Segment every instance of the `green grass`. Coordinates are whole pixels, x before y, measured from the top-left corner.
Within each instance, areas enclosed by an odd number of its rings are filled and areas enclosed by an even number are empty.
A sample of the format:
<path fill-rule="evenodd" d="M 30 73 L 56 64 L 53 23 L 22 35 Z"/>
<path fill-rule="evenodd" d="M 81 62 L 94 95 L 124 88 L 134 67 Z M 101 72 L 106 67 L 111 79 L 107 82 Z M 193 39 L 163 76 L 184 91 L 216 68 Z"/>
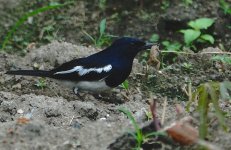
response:
<path fill-rule="evenodd" d="M 206 30 L 214 24 L 215 20 L 210 18 L 201 18 L 188 22 L 188 26 L 191 28 L 185 29 L 180 30 L 180 34 L 181 32 L 184 36 L 184 41 L 187 47 L 191 47 L 193 44 L 193 43 L 197 42 L 214 44 L 215 39 L 214 38 L 212 35 L 208 34 L 206 34 L 202 33 L 202 30 Z"/>
<path fill-rule="evenodd" d="M 121 85 L 122 88 L 126 90 L 130 89 L 129 88 L 129 84 L 128 80 L 125 80 Z"/>
<path fill-rule="evenodd" d="M 192 102 L 196 100 L 197 105 L 197 109 L 196 109 L 199 113 L 199 119 L 200 117 L 199 124 L 199 135 L 201 139 L 205 139 L 208 133 L 208 127 L 209 119 L 208 114 L 210 110 L 210 104 L 213 104 L 214 112 L 218 120 L 220 125 L 223 129 L 227 131 L 228 130 L 225 121 L 225 117 L 224 113 L 221 109 L 219 105 L 220 99 L 221 97 L 221 100 L 225 100 L 229 98 L 230 100 L 230 97 L 227 98 L 228 91 L 231 90 L 231 83 L 229 82 L 209 82 L 202 84 L 199 86 L 197 88 L 192 94 L 192 98 L 189 102 L 186 109 L 189 111 L 189 108 Z"/>
<path fill-rule="evenodd" d="M 220 7 L 223 11 L 225 15 L 231 15 L 231 7 L 230 3 L 229 3 L 224 0 L 221 0 L 219 1 Z"/>
<path fill-rule="evenodd" d="M 114 36 L 106 34 L 106 22 L 107 24 L 106 18 L 105 18 L 101 20 L 99 24 L 99 33 L 98 37 L 94 37 L 85 31 L 84 30 L 82 31 L 93 43 L 96 47 L 98 47 L 107 46 L 111 44 L 112 38 L 113 36 L 114 38 Z"/>
<path fill-rule="evenodd" d="M 131 112 L 126 109 L 122 108 L 120 108 L 119 111 L 120 111 L 126 115 L 131 122 L 135 129 L 135 133 L 133 132 L 129 132 L 134 138 L 136 141 L 136 147 L 133 149 L 140 150 L 143 143 L 145 141 L 150 138 L 154 136 L 161 135 L 165 135 L 164 132 L 152 132 L 147 134 L 143 134 L 141 129 L 137 123 L 134 117 L 133 117 Z"/>
<path fill-rule="evenodd" d="M 36 83 L 35 85 L 34 83 L 35 86 L 41 89 L 43 89 L 47 87 L 46 79 L 44 78 L 40 78 Z"/>
<path fill-rule="evenodd" d="M 32 11 L 33 12 L 29 12 L 24 15 L 15 23 L 7 34 L 3 41 L 2 45 L 1 50 L 4 50 L 9 42 L 12 38 L 13 34 L 20 28 L 20 26 L 28 20 L 28 18 L 39 14 L 46 11 L 50 11 L 51 10 L 60 8 L 68 5 L 74 3 L 72 2 L 68 2 L 63 4 L 54 3 L 51 5 L 42 7 Z"/>
<path fill-rule="evenodd" d="M 223 63 L 230 64 L 231 66 L 231 57 L 227 55 L 216 55 L 218 56 L 213 56 L 212 59 L 214 61 L 219 61 Z"/>

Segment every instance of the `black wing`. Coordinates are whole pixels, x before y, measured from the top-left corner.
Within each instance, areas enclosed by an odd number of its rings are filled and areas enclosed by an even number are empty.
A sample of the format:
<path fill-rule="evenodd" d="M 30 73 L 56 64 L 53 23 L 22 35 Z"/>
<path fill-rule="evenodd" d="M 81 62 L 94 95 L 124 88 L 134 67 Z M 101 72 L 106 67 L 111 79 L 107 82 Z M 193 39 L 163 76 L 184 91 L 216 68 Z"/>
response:
<path fill-rule="evenodd" d="M 129 75 L 131 71 L 132 67 L 133 66 L 130 66 L 126 67 L 114 67 L 110 74 L 111 75 L 108 75 L 105 79 L 106 84 L 111 87 L 116 87 L 124 82 Z"/>
<path fill-rule="evenodd" d="M 111 64 L 105 62 L 105 61 L 94 59 L 92 59 L 88 57 L 84 58 L 82 58 L 65 63 L 58 67 L 50 71 L 54 74 L 50 77 L 57 79 L 63 80 L 80 81 L 96 81 L 105 78 L 111 74 L 112 69 L 113 69 Z"/>

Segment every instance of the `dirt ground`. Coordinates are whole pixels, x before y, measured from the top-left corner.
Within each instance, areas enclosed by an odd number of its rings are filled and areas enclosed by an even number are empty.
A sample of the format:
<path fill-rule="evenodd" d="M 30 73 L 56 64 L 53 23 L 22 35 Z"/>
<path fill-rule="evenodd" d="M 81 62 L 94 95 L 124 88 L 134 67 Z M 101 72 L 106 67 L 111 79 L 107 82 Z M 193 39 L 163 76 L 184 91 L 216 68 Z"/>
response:
<path fill-rule="evenodd" d="M 230 31 L 220 27 L 229 22 L 230 16 L 223 16 L 220 12 L 218 1 L 208 1 L 196 0 L 193 5 L 186 8 L 176 0 L 165 10 L 160 9 L 161 2 L 151 3 L 147 1 L 136 2 L 129 0 L 129 2 L 109 2 L 105 11 L 97 9 L 98 4 L 95 0 L 91 6 L 88 2 L 80 1 L 69 8 L 45 13 L 34 18 L 36 29 L 26 25 L 14 35 L 25 37 L 23 33 L 33 33 L 24 46 L 20 47 L 20 42 L 13 42 L 11 49 L 23 48 L 23 57 L 20 52 L 12 53 L 0 52 L 0 149 L 13 150 L 32 150 L 54 149 L 65 150 L 73 149 L 84 150 L 125 149 L 132 149 L 130 143 L 123 143 L 127 139 L 120 138 L 134 128 L 128 118 L 117 109 L 124 108 L 132 112 L 136 120 L 140 126 L 144 126 L 148 123 L 146 113 L 149 109 L 150 92 L 157 101 L 157 110 L 158 118 L 161 118 L 163 111 L 163 99 L 167 97 L 167 106 L 164 126 L 176 120 L 176 103 L 185 107 L 188 98 L 183 89 L 191 81 L 193 90 L 199 85 L 207 81 L 220 81 L 231 80 L 231 67 L 227 65 L 222 66 L 218 63 L 211 61 L 211 54 L 203 55 L 199 53 L 194 55 L 179 55 L 169 66 L 158 71 L 152 66 L 148 67 L 140 62 L 141 54 L 135 59 L 132 72 L 128 79 L 129 83 L 129 90 L 117 88 L 101 97 L 90 93 L 81 93 L 83 100 L 74 95 L 71 90 L 64 87 L 55 81 L 49 79 L 45 79 L 46 87 L 40 88 L 34 85 L 41 79 L 33 77 L 13 76 L 6 75 L 5 71 L 12 69 L 31 69 L 36 68 L 48 70 L 70 60 L 92 54 L 102 49 L 93 47 L 82 33 L 83 29 L 96 36 L 100 18 L 107 17 L 108 25 L 107 32 L 113 35 L 123 36 L 128 35 L 147 39 L 154 33 L 158 33 L 161 39 L 168 39 L 183 40 L 173 33 L 179 28 L 171 28 L 173 24 L 182 29 L 188 21 L 200 17 L 215 17 L 218 21 L 211 30 L 215 33 L 217 43 L 211 47 L 205 45 L 199 50 L 204 51 L 220 51 L 219 44 L 223 44 L 226 49 L 230 48 L 231 43 L 230 36 Z M 0 36 L 2 40 L 7 30 L 20 13 L 15 13 L 33 7 L 38 2 L 13 1 L 0 0 L 1 5 L 0 14 L 4 18 L 0 23 Z M 231 148 L 231 131 L 224 132 L 215 121 L 209 128 L 209 136 L 207 140 L 221 149 L 227 150 Z M 39 38 L 42 26 L 46 26 L 45 21 L 59 31 L 51 41 L 45 41 Z M 227 125 L 231 130 L 231 101 L 221 102 L 221 109 L 227 113 L 226 120 Z M 184 146 L 176 144 L 161 144 L 157 149 L 196 149 L 196 146 Z M 198 119 L 198 114 L 192 109 L 189 114 Z M 191 64 L 189 69 L 184 67 L 183 63 Z M 59 17 L 54 16 L 58 13 Z M 212 113 L 210 117 L 214 117 Z"/>
<path fill-rule="evenodd" d="M 47 83 L 49 88 L 39 89 L 34 85 L 38 79 L 30 77 L 16 77 L 5 75 L 4 71 L 15 65 L 25 68 L 36 62 L 47 69 L 54 65 L 53 63 L 62 63 L 72 58 L 76 53 L 78 58 L 88 53 L 99 51 L 93 48 L 78 46 L 72 44 L 53 42 L 53 43 L 31 51 L 28 55 L 23 58 L 12 56 L 14 55 L 1 54 L 1 73 L 1 123 L 1 147 L 12 149 L 16 148 L 23 149 L 54 149 L 58 148 L 63 149 L 75 148 L 82 149 L 106 149 L 109 144 L 113 142 L 116 138 L 125 132 L 131 127 L 127 118 L 118 111 L 118 108 L 122 107 L 126 108 L 135 113 L 136 118 L 140 118 L 140 121 L 145 117 L 143 112 L 148 110 L 147 98 L 138 85 L 136 89 L 131 87 L 130 91 L 132 94 L 127 95 L 126 91 L 118 89 L 114 91 L 115 97 L 111 97 L 107 100 L 99 99 L 94 98 L 91 94 L 86 94 L 83 101 L 74 95 L 70 89 L 64 89 L 48 79 Z M 20 125 L 17 123 L 17 119 L 22 116 L 27 116 L 29 115 L 31 119 L 28 124 Z M 142 72 L 138 63 L 135 63 L 133 74 Z M 122 96 L 121 93 L 128 96 L 129 100 Z M 65 50 L 65 55 L 60 54 Z M 171 109 L 167 113 L 172 114 Z M 46 55 L 45 52 L 52 55 Z"/>
<path fill-rule="evenodd" d="M 35 62 L 45 69 L 49 69 L 53 66 L 60 64 L 73 58 L 73 56 L 80 57 L 90 53 L 96 52 L 99 50 L 89 47 L 78 46 L 68 43 L 54 41 L 50 44 L 41 47 L 37 49 L 31 49 L 29 53 L 24 57 L 18 57 L 17 55 L 1 54 L 1 63 L 0 68 L 1 72 L 0 81 L 1 81 L 0 92 L 1 96 L 0 101 L 0 108 L 1 112 L 0 117 L 1 122 L 0 126 L 1 140 L 0 144 L 2 148 L 9 149 L 101 149 L 105 149 L 119 137 L 133 128 L 129 121 L 118 109 L 122 107 L 131 111 L 139 123 L 143 123 L 146 117 L 145 112 L 150 110 L 147 102 L 149 98 L 148 92 L 152 92 L 158 100 L 158 113 L 160 118 L 163 107 L 163 98 L 166 94 L 169 98 L 166 114 L 166 120 L 174 120 L 176 115 L 175 104 L 185 105 L 185 101 L 180 101 L 180 96 L 184 95 L 182 88 L 187 82 L 188 78 L 196 82 L 192 82 L 198 84 L 212 79 L 221 80 L 231 80 L 231 74 L 229 69 L 219 72 L 218 70 L 209 59 L 209 56 L 197 56 L 187 58 L 188 62 L 192 64 L 195 69 L 189 73 L 181 70 L 181 65 L 186 58 L 179 58 L 178 63 L 172 65 L 170 69 L 162 70 L 161 75 L 154 69 L 149 69 L 150 73 L 155 71 L 155 77 L 145 81 L 140 77 L 140 73 L 145 73 L 145 66 L 143 66 L 135 60 L 132 73 L 129 79 L 130 83 L 129 93 L 123 89 L 117 89 L 112 92 L 113 96 L 99 99 L 90 94 L 83 93 L 84 101 L 75 96 L 70 89 L 65 89 L 49 79 L 46 80 L 48 88 L 40 89 L 34 85 L 38 79 L 33 77 L 11 76 L 4 74 L 5 71 L 14 68 L 30 68 Z M 217 144 L 226 149 L 230 148 L 229 140 L 231 140 L 230 134 L 221 133 L 220 137 L 216 136 Z M 30 117 L 29 122 L 20 124 L 20 117 Z M 151 84 L 148 91 L 142 86 L 142 82 Z M 224 107 L 224 111 L 230 111 L 230 105 L 228 102 Z M 225 138 L 228 145 L 224 145 L 223 137 Z M 173 99 L 173 94 L 170 90 L 176 91 Z M 61 54 L 65 51 L 65 55 Z M 218 142 L 222 139 L 222 143 Z"/>

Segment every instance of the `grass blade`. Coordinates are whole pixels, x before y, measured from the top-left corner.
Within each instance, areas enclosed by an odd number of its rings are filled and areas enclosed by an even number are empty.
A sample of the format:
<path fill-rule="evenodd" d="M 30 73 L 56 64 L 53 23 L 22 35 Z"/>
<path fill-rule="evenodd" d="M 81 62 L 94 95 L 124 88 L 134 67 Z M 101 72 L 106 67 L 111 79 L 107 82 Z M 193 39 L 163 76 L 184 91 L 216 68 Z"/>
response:
<path fill-rule="evenodd" d="M 208 119 L 207 117 L 209 100 L 208 102 L 208 94 L 206 90 L 208 89 L 206 89 L 206 85 L 207 84 L 203 85 L 198 89 L 199 95 L 199 100 L 198 107 L 200 119 L 199 131 L 199 135 L 201 139 L 204 139 L 205 138 L 207 134 L 207 130 L 208 126 L 207 125 Z"/>
<path fill-rule="evenodd" d="M 106 18 L 104 19 L 100 22 L 100 27 L 99 25 L 100 31 L 100 38 L 99 39 L 102 37 L 105 32 L 106 26 Z"/>
<path fill-rule="evenodd" d="M 231 82 L 225 81 L 221 83 L 220 84 L 220 90 L 221 98 L 224 100 L 230 100 L 231 98 L 229 92 L 230 90 L 231 92 Z"/>
<path fill-rule="evenodd" d="M 136 136 L 135 137 L 137 142 L 137 146 L 138 150 L 140 148 L 142 143 L 144 139 L 142 132 L 140 128 L 135 120 L 136 119 L 132 116 L 131 112 L 123 108 L 120 108 L 119 111 L 123 112 L 129 119 L 132 123 L 132 124 L 134 127 L 136 132 Z"/>
<path fill-rule="evenodd" d="M 150 138 L 148 137 L 163 135 L 161 136 L 166 136 L 168 135 L 164 132 L 160 132 L 156 131 L 158 132 L 152 132 L 145 135 L 145 138 Z"/>
<path fill-rule="evenodd" d="M 96 46 L 96 40 L 89 34 L 85 31 L 83 30 L 82 32 L 95 44 Z"/>
<path fill-rule="evenodd" d="M 227 128 L 227 127 L 225 123 L 225 118 L 219 106 L 219 98 L 217 94 L 216 93 L 216 92 L 212 86 L 208 86 L 208 91 L 210 95 L 213 105 L 214 109 L 215 109 L 215 113 L 220 123 L 220 124 L 223 128 L 225 131 Z"/>
<path fill-rule="evenodd" d="M 43 12 L 50 10 L 59 8 L 73 3 L 74 2 L 66 2 L 68 3 L 60 4 L 56 4 L 39 8 L 31 12 L 27 13 L 23 16 L 16 22 L 12 28 L 7 34 L 4 40 L 2 45 L 2 49 L 6 49 L 5 48 L 9 41 L 12 37 L 12 36 L 16 31 L 28 18 L 36 15 Z"/>

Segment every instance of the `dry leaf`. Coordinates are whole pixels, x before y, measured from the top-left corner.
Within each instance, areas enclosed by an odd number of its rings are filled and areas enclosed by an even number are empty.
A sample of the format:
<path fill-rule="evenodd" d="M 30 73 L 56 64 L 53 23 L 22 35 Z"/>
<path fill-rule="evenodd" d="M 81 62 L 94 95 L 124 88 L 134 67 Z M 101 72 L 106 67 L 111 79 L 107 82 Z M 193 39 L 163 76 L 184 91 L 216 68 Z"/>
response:
<path fill-rule="evenodd" d="M 20 125 L 29 123 L 30 119 L 29 119 L 25 117 L 21 117 L 17 119 L 17 124 L 21 124 Z"/>
<path fill-rule="evenodd" d="M 153 121 L 155 130 L 157 131 L 161 129 L 161 123 L 157 116 L 157 110 L 156 106 L 157 104 L 156 99 L 153 98 L 153 101 L 150 101 L 150 110 L 152 114 Z"/>
<path fill-rule="evenodd" d="M 147 63 L 150 65 L 154 65 L 157 70 L 159 70 L 160 66 L 160 62 L 157 57 L 159 56 L 159 46 L 155 45 L 151 47 L 149 58 Z"/>
<path fill-rule="evenodd" d="M 33 42 L 28 44 L 26 49 L 28 49 L 28 50 L 36 48 L 36 43 Z"/>
<path fill-rule="evenodd" d="M 192 117 L 186 117 L 178 121 L 177 121 L 170 125 L 169 127 L 165 128 L 165 130 L 172 139 L 177 142 L 183 145 L 190 145 L 196 143 L 199 137 L 198 130 L 191 125 L 190 122 L 192 121 Z"/>
<path fill-rule="evenodd" d="M 176 104 L 176 111 L 177 115 L 180 115 L 184 113 L 185 112 L 183 107 L 179 104 Z"/>

